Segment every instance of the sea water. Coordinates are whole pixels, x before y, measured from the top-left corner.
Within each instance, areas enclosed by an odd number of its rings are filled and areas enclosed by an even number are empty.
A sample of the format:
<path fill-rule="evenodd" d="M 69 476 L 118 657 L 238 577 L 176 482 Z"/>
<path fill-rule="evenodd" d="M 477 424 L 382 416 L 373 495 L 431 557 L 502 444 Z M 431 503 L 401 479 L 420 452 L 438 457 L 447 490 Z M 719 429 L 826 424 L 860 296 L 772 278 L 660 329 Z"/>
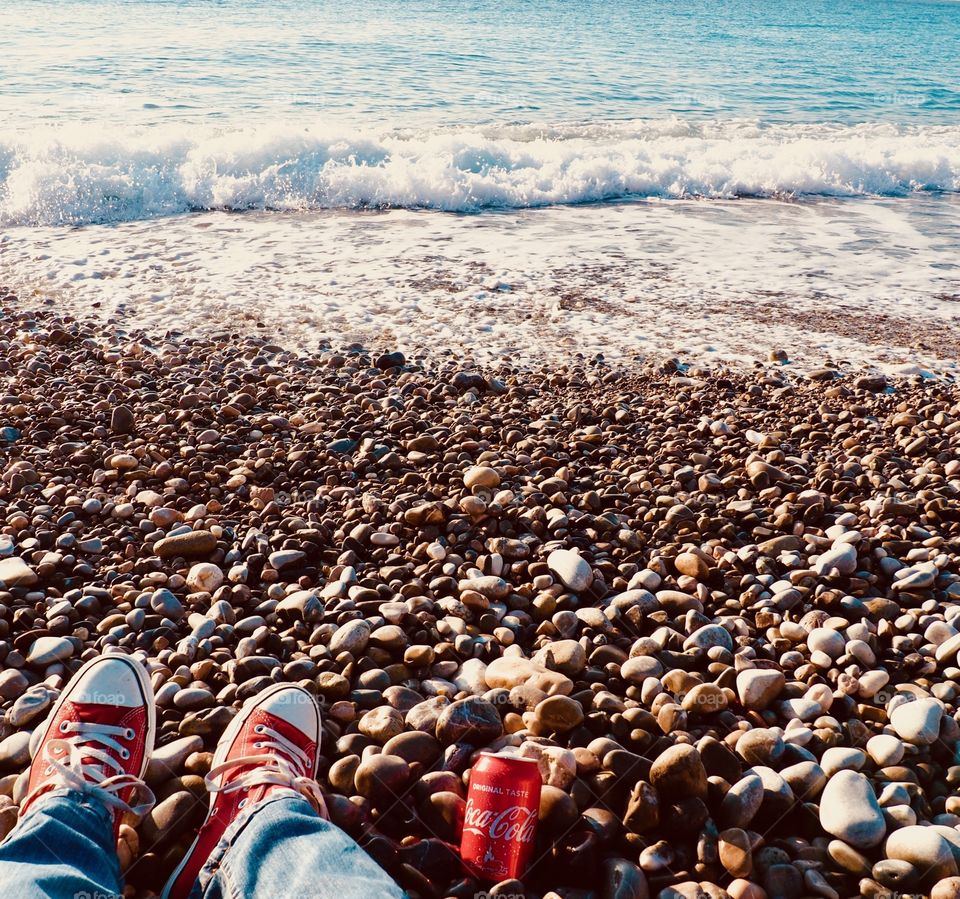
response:
<path fill-rule="evenodd" d="M 686 342 L 694 353 L 749 351 L 722 339 L 727 317 L 763 301 L 921 318 L 949 327 L 955 325 L 960 177 L 960 4 L 952 2 L 809 2 L 602 0 L 373 0 L 369 2 L 127 2 L 0 2 L 0 274 L 85 307 L 108 309 L 200 326 L 198 309 L 239 306 L 282 332 L 413 339 L 424 320 L 449 344 L 484 346 L 495 355 L 534 346 L 522 334 L 589 351 L 654 351 L 676 334 L 656 324 L 673 313 L 697 328 Z M 824 327 L 814 352 L 852 353 L 841 328 Z"/>

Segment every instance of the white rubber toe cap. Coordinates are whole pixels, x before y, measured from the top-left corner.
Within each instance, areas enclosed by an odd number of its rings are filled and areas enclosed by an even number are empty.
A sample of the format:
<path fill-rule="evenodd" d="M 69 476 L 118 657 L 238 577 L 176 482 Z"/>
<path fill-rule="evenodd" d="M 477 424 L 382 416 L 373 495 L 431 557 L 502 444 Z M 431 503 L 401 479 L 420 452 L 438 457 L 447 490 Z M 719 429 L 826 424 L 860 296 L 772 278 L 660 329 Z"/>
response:
<path fill-rule="evenodd" d="M 318 740 L 321 723 L 320 710 L 313 696 L 302 688 L 286 684 L 285 687 L 269 694 L 255 703 L 258 708 L 285 721 L 298 729 L 313 741 Z"/>
<path fill-rule="evenodd" d="M 136 663 L 126 657 L 112 656 L 104 656 L 86 670 L 68 687 L 67 697 L 71 702 L 96 704 L 131 708 L 145 704 L 147 698 L 144 694 L 144 683 L 134 667 Z"/>

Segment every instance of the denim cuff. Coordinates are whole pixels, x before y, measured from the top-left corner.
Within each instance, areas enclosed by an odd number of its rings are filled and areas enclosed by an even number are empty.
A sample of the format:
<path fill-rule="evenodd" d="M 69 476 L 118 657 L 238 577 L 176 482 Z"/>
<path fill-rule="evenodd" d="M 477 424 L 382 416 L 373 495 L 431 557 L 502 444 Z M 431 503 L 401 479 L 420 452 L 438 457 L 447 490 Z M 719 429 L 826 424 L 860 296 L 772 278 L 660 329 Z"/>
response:
<path fill-rule="evenodd" d="M 262 812 L 267 806 L 280 801 L 294 801 L 298 803 L 304 803 L 312 809 L 309 802 L 300 794 L 292 789 L 277 789 L 269 796 L 255 804 L 246 807 L 227 829 L 211 857 L 219 860 L 228 847 L 232 845 L 240 835 L 254 813 Z"/>
<path fill-rule="evenodd" d="M 211 879 L 223 865 L 224 857 L 239 838 L 255 814 L 272 814 L 266 811 L 267 807 L 279 803 L 295 803 L 299 809 L 305 807 L 315 812 L 312 805 L 303 796 L 293 789 L 281 789 L 273 792 L 266 798 L 245 808 L 225 831 L 223 836 L 211 853 L 201 870 L 190 894 L 191 899 L 202 895 Z"/>
<path fill-rule="evenodd" d="M 78 811 L 85 815 L 91 815 L 95 817 L 97 825 L 109 825 L 112 830 L 113 822 L 112 814 L 105 805 L 94 797 L 82 791 L 64 787 L 51 790 L 40 795 L 30 806 L 26 813 L 20 820 L 28 818 L 37 811 L 45 810 L 50 814 L 50 806 L 59 807 L 68 802 L 72 810 Z"/>

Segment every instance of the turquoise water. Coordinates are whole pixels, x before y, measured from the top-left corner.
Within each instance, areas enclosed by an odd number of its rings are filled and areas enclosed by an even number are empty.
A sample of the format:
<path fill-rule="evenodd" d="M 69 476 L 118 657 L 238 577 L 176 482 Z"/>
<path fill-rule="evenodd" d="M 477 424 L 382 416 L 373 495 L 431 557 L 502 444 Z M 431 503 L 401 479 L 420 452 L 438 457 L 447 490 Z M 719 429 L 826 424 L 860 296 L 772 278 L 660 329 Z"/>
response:
<path fill-rule="evenodd" d="M 703 2 L 508 0 L 493 2 L 124 2 L 0 2 L 0 225 L 37 225 L 129 220 L 201 210 L 398 207 L 469 211 L 654 197 L 898 196 L 960 190 L 960 4 L 944 2 Z"/>
<path fill-rule="evenodd" d="M 277 115 L 292 123 L 334 119 L 353 125 L 421 126 L 681 117 L 701 119 L 743 117 L 771 123 L 837 123 L 886 122 L 942 125 L 960 123 L 960 4 L 949 2 L 693 0 L 665 3 L 655 0 L 539 0 L 319 2 L 31 2 L 0 3 L 0 66 L 5 123 L 14 127 L 39 120 L 144 124 L 217 121 L 243 123 Z"/>

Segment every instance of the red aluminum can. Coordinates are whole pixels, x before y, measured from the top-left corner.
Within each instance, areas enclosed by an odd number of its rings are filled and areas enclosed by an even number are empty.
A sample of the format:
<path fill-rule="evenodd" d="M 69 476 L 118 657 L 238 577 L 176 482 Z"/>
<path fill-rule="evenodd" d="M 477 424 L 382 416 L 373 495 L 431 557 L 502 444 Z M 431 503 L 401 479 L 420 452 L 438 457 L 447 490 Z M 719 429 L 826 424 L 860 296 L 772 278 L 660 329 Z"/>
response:
<path fill-rule="evenodd" d="M 484 752 L 473 767 L 470 776 L 460 851 L 462 859 L 477 877 L 494 882 L 523 877 L 532 855 L 539 812 L 541 781 L 539 768 L 535 760 Z"/>

